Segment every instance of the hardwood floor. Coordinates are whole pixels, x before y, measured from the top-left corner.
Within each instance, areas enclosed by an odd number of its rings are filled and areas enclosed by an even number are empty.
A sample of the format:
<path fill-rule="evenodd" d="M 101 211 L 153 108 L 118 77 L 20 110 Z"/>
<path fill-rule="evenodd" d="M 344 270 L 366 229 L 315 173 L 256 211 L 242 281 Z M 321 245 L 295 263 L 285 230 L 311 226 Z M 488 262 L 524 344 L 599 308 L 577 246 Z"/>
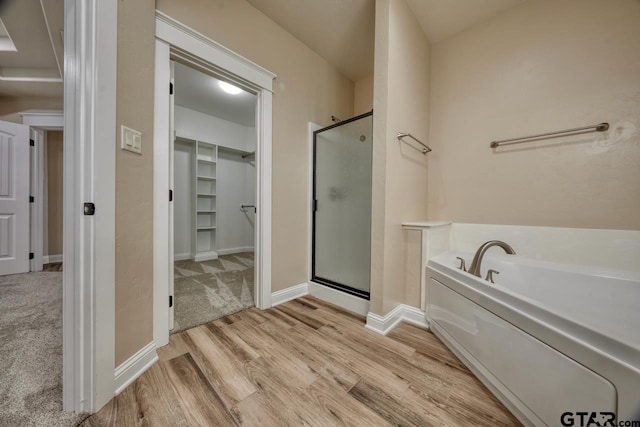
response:
<path fill-rule="evenodd" d="M 171 336 L 170 344 L 158 350 L 160 360 L 99 412 L 86 420 L 83 426 L 231 426 L 235 425 L 262 426 L 333 426 L 337 425 L 368 426 L 402 425 L 407 426 L 511 426 L 520 424 L 505 408 L 456 358 L 432 333 L 411 325 L 401 323 L 386 338 L 364 328 L 363 318 L 311 297 L 304 297 L 265 311 L 253 308 Z"/>

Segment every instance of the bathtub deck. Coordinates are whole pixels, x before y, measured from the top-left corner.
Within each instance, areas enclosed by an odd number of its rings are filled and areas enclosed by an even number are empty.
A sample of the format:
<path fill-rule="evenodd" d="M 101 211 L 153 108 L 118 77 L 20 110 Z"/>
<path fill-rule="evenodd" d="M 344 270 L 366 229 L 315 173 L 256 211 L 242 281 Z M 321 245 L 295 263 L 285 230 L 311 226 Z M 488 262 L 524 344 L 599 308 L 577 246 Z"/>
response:
<path fill-rule="evenodd" d="M 364 328 L 364 319 L 311 297 L 304 297 L 265 311 L 253 308 L 171 336 L 169 345 L 158 351 L 161 360 L 100 411 L 85 421 L 84 426 L 183 425 L 258 425 L 262 426 L 299 425 L 391 425 L 508 426 L 520 424 L 432 333 L 410 325 L 401 324 L 385 338 Z"/>

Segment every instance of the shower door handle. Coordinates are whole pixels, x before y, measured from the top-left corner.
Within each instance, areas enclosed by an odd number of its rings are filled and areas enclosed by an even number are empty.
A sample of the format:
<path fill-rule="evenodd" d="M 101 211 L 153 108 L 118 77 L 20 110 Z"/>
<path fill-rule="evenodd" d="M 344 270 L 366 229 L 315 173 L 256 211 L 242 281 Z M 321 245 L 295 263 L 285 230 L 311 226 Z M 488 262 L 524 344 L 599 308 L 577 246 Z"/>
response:
<path fill-rule="evenodd" d="M 315 212 L 318 210 L 318 202 L 315 198 L 312 202 L 312 211 Z"/>

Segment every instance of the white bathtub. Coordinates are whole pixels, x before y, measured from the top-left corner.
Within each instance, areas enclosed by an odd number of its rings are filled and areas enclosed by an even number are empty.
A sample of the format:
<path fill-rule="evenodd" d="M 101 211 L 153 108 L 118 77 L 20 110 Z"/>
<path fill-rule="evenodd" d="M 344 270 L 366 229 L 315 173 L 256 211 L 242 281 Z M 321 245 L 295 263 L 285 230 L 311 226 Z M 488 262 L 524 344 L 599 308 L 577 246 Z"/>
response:
<path fill-rule="evenodd" d="M 499 271 L 494 284 L 457 269 L 456 256 L 463 257 L 470 266 L 473 254 L 448 252 L 428 260 L 427 269 L 427 317 L 433 330 L 524 424 L 561 426 L 563 413 L 596 412 L 616 413 L 617 420 L 640 420 L 640 274 L 538 261 L 511 255 L 486 255 L 482 263 L 483 278 L 489 268 Z M 596 414 L 601 422 L 611 415 Z M 569 425 L 572 415 L 565 415 L 564 421 Z M 574 425 L 581 425 L 577 416 Z"/>

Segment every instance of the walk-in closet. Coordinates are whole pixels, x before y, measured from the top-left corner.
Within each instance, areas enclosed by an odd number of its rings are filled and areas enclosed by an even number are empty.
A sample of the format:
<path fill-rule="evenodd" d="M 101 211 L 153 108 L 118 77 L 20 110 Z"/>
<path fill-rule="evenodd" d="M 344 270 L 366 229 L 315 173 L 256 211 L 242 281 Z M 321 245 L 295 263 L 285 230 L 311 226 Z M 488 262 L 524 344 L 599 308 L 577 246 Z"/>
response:
<path fill-rule="evenodd" d="M 173 184 L 171 197 L 173 198 L 174 293 L 175 299 L 173 333 L 249 307 L 254 304 L 254 254 L 256 175 L 255 155 L 257 136 L 255 124 L 256 110 L 256 96 L 222 79 L 204 73 L 177 62 L 173 62 L 173 126 L 175 134 L 172 166 Z"/>

